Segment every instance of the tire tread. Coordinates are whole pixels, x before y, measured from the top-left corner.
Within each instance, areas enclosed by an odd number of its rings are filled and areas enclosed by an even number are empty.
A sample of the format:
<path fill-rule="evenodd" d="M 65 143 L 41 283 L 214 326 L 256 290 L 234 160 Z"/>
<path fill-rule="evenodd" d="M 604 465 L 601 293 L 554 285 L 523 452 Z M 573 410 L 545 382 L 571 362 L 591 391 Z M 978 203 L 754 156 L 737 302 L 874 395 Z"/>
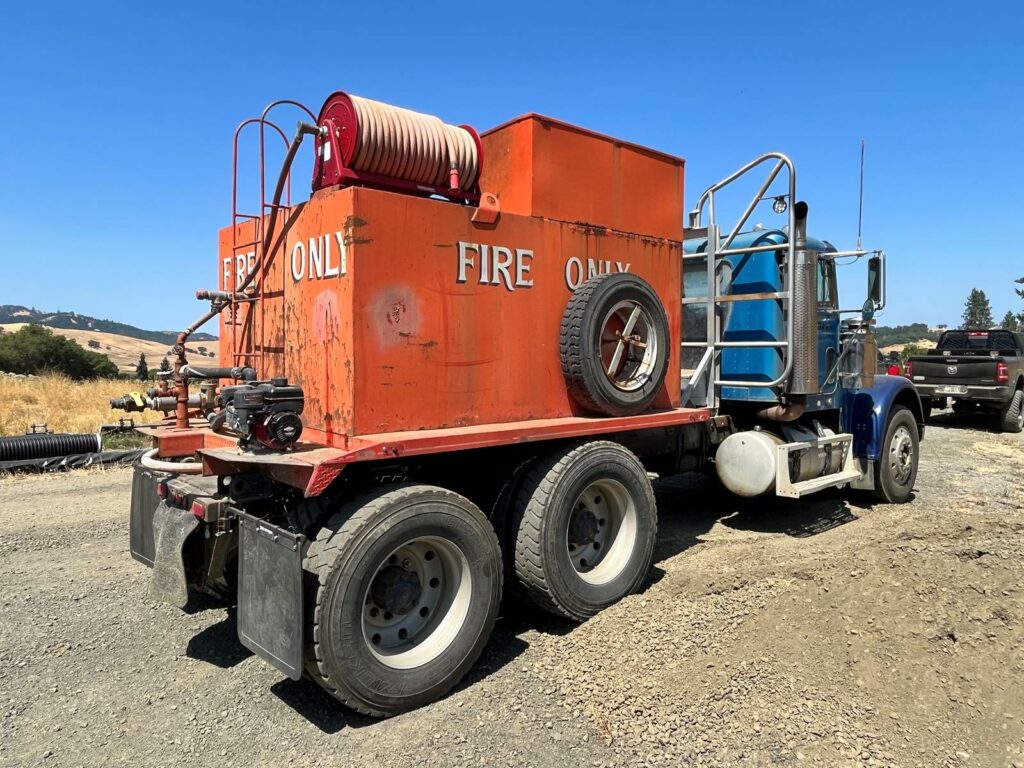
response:
<path fill-rule="evenodd" d="M 340 553 L 349 546 L 365 526 L 372 524 L 375 517 L 396 503 L 427 493 L 448 498 L 460 505 L 467 501 L 463 496 L 436 486 L 411 483 L 402 483 L 383 486 L 344 504 L 338 511 L 327 519 L 307 548 L 303 568 L 317 577 L 307 596 L 307 605 L 312 606 L 311 636 L 307 640 L 305 667 L 307 674 L 336 699 L 352 710 L 375 717 L 382 717 L 394 714 L 370 706 L 353 692 L 331 677 L 325 663 L 322 648 L 321 628 L 324 620 L 327 578 Z M 498 547 L 497 538 L 492 528 L 487 524 L 486 529 L 492 538 L 494 548 Z M 500 593 L 502 574 L 500 568 L 497 575 Z M 483 649 L 482 644 L 480 650 L 470 663 L 475 663 Z M 459 682 L 454 679 L 452 688 Z"/>
<path fill-rule="evenodd" d="M 549 585 L 544 567 L 543 542 L 546 512 L 559 480 L 581 456 L 598 448 L 612 447 L 638 460 L 633 453 L 619 444 L 609 441 L 592 441 L 578 445 L 570 450 L 561 449 L 538 459 L 527 472 L 521 484 L 516 513 L 515 537 L 513 569 L 520 587 L 537 606 L 559 617 L 574 620 L 580 619 L 558 602 Z M 656 536 L 657 519 L 655 514 L 652 536 Z"/>

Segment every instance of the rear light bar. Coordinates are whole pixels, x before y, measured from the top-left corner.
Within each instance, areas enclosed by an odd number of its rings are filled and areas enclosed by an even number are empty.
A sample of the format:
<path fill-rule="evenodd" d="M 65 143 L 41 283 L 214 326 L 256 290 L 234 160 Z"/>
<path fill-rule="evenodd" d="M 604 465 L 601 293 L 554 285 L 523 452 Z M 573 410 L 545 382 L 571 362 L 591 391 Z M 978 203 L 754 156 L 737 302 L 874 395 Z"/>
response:
<path fill-rule="evenodd" d="M 1009 382 L 1009 370 L 1008 365 L 1004 362 L 997 362 L 996 371 L 996 379 L 997 383 L 1006 384 Z"/>

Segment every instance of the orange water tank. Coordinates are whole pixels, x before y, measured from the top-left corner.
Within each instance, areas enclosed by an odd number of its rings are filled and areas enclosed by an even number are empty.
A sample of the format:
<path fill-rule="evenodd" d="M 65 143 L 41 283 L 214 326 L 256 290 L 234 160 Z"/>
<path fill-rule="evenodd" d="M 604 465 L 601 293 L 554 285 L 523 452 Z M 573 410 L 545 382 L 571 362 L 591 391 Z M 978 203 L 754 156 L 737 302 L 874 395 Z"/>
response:
<path fill-rule="evenodd" d="M 419 429 L 464 426 L 583 414 L 568 393 L 559 362 L 559 324 L 572 291 L 592 274 L 627 270 L 653 284 L 667 312 L 671 336 L 669 372 L 654 407 L 673 407 L 679 404 L 679 351 L 683 161 L 544 117 L 529 114 L 484 134 L 481 190 L 497 196 L 501 212 L 494 223 L 473 222 L 474 207 L 442 200 L 355 186 L 325 188 L 284 216 L 285 241 L 270 257 L 258 289 L 262 301 L 240 304 L 233 318 L 227 311 L 221 316 L 222 364 L 255 363 L 262 377 L 284 375 L 305 389 L 305 439 L 345 447 L 350 437 Z M 220 231 L 220 287 L 229 291 L 253 264 L 252 248 L 234 245 L 254 240 L 252 222 Z"/>

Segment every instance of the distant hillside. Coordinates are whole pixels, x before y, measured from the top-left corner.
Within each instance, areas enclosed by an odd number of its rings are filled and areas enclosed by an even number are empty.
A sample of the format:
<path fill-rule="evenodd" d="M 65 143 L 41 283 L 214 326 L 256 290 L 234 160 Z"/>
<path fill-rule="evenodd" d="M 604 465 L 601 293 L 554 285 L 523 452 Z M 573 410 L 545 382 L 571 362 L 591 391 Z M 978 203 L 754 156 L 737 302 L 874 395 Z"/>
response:
<path fill-rule="evenodd" d="M 914 323 L 909 325 L 901 325 L 892 327 L 886 326 L 877 326 L 874 330 L 878 347 L 889 347 L 895 345 L 917 344 L 937 341 L 940 331 L 931 331 L 926 323 Z"/>
<path fill-rule="evenodd" d="M 101 332 L 129 338 L 169 345 L 175 342 L 177 331 L 149 331 L 119 322 L 91 317 L 72 312 L 42 312 L 35 309 L 16 305 L 0 305 L 0 324 L 24 323 L 44 325 L 54 329 Z M 208 333 L 193 333 L 190 338 L 191 342 L 216 341 L 217 337 Z"/>
<path fill-rule="evenodd" d="M 158 368 L 163 357 L 168 357 L 171 363 L 174 359 L 169 344 L 165 342 L 147 340 L 93 330 L 87 328 L 75 329 L 58 328 L 49 326 L 54 333 L 74 341 L 85 349 L 103 354 L 111 360 L 123 374 L 133 374 L 141 352 L 145 354 L 150 371 L 154 371 Z M 219 354 L 219 341 L 195 340 L 191 339 L 185 348 L 190 355 L 214 359 Z M 28 323 L 0 323 L 0 332 L 15 332 Z"/>

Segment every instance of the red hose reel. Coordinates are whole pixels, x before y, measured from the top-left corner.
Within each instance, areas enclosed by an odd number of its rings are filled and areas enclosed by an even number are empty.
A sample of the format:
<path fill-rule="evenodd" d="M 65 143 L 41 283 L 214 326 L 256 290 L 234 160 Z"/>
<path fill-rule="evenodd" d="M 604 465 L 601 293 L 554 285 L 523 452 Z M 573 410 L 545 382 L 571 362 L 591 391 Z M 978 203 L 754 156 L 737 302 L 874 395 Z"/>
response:
<path fill-rule="evenodd" d="M 457 201 L 477 203 L 480 198 L 479 182 L 483 157 L 482 144 L 476 131 L 468 125 L 453 126 L 442 122 L 439 118 L 352 95 L 339 91 L 330 96 L 322 107 L 317 121 L 321 131 L 315 142 L 316 156 L 313 173 L 313 191 L 337 185 L 363 185 L 397 192 L 427 196 L 436 195 Z"/>

